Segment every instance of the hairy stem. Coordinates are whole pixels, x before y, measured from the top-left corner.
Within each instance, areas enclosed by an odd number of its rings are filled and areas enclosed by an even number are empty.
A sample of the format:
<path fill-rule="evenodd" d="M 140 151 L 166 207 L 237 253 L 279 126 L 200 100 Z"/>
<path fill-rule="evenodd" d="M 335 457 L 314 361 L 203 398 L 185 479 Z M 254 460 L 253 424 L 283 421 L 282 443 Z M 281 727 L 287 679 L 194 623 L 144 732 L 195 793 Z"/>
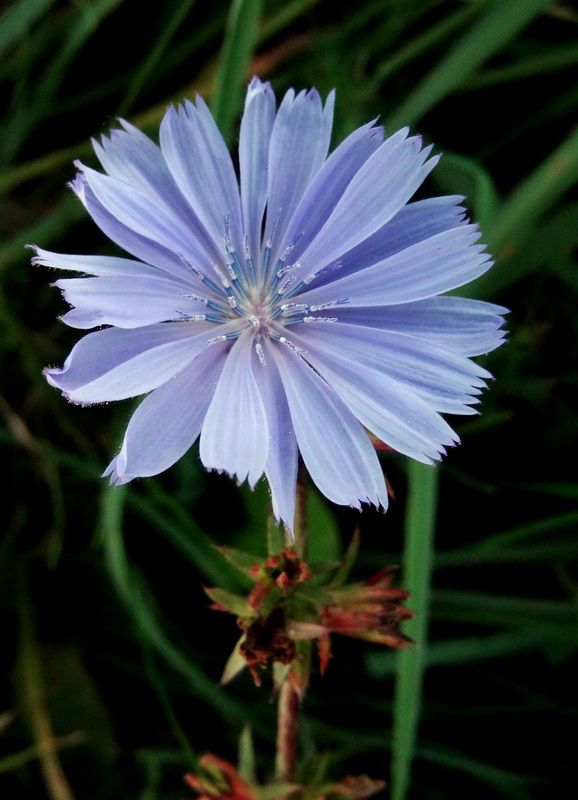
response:
<path fill-rule="evenodd" d="M 298 721 L 300 702 L 300 695 L 291 679 L 293 666 L 280 687 L 278 705 L 277 748 L 275 766 L 275 774 L 278 781 L 282 783 L 289 783 L 294 782 L 298 733 Z M 296 507 L 294 529 L 294 547 L 296 552 L 301 559 L 305 559 L 307 544 L 307 490 L 303 465 L 301 465 L 299 471 L 296 492 Z"/>
<path fill-rule="evenodd" d="M 286 679 L 283 683 L 279 692 L 278 711 L 277 748 L 275 767 L 275 774 L 278 781 L 282 783 L 290 783 L 294 780 L 296 756 L 299 703 L 299 697 L 290 680 Z"/>

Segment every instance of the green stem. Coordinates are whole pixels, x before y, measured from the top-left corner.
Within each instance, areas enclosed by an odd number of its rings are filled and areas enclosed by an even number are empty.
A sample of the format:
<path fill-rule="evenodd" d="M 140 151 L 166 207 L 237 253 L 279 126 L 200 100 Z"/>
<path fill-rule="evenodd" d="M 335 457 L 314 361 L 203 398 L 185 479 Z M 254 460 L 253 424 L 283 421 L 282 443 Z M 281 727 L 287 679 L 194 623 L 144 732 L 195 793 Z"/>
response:
<path fill-rule="evenodd" d="M 410 592 L 409 606 L 417 616 L 404 624 L 404 631 L 415 640 L 416 645 L 399 652 L 397 659 L 395 692 L 393 705 L 392 768 L 391 773 L 392 783 L 391 800 L 405 800 L 410 782 L 410 773 L 417 737 L 421 704 L 423 675 L 426 659 L 432 565 L 433 561 L 435 524 L 437 502 L 438 470 L 430 466 L 411 461 L 408 470 L 409 490 L 405 526 L 405 543 L 403 557 L 403 584 Z"/>
<path fill-rule="evenodd" d="M 283 783 L 289 783 L 294 782 L 298 734 L 298 722 L 300 703 L 300 697 L 292 682 L 290 670 L 279 691 L 276 759 L 275 764 L 275 775 L 278 782 Z M 303 467 L 299 471 L 296 490 L 296 508 L 294 526 L 294 549 L 301 559 L 305 559 L 307 542 L 307 490 Z"/>
<path fill-rule="evenodd" d="M 299 698 L 289 679 L 286 679 L 280 688 L 278 706 L 277 748 L 275 766 L 275 773 L 277 781 L 281 783 L 290 783 L 294 781 L 296 757 L 298 728 Z"/>

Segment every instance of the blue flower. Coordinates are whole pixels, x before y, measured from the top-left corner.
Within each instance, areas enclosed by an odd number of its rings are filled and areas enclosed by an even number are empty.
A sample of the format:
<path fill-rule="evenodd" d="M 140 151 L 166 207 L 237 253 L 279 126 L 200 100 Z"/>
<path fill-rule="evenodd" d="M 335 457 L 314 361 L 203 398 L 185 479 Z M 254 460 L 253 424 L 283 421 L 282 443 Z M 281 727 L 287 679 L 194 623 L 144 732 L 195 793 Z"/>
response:
<path fill-rule="evenodd" d="M 177 461 L 199 437 L 202 464 L 254 485 L 264 473 L 270 483 L 275 516 L 292 527 L 299 453 L 315 484 L 332 502 L 357 507 L 366 502 L 386 508 L 388 499 L 383 474 L 368 431 L 395 450 L 429 464 L 459 439 L 439 413 L 472 414 L 489 373 L 469 358 L 500 346 L 503 307 L 442 294 L 478 277 L 491 266 L 475 225 L 469 224 L 458 196 L 408 202 L 439 159 L 404 129 L 387 138 L 374 122 L 357 129 L 329 155 L 334 94 L 323 105 L 317 92 L 287 92 L 277 111 L 271 87 L 254 77 L 249 86 L 240 130 L 239 175 L 203 99 L 168 110 L 160 127 L 160 147 L 127 122 L 93 145 L 106 175 L 82 165 L 72 187 L 102 232 L 135 258 L 57 254 L 37 248 L 34 262 L 91 276 L 55 281 L 72 308 L 62 319 L 79 330 L 105 326 L 79 340 L 62 367 L 46 369 L 47 380 L 74 403 L 93 404 L 148 394 L 130 420 L 121 450 L 105 472 L 116 485 L 161 472 Z"/>

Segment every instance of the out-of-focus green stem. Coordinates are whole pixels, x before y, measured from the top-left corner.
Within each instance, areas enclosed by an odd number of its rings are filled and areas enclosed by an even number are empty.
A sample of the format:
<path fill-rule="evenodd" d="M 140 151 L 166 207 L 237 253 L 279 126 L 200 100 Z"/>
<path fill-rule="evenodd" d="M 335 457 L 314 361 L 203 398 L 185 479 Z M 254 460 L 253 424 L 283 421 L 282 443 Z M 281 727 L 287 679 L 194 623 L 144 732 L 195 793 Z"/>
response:
<path fill-rule="evenodd" d="M 262 0 L 232 0 L 220 61 L 215 78 L 215 87 L 212 99 L 212 108 L 214 117 L 226 142 L 230 140 L 233 123 L 237 114 L 241 110 L 243 87 L 247 79 L 246 73 L 257 41 L 257 28 L 261 14 Z"/>
<path fill-rule="evenodd" d="M 416 644 L 398 654 L 393 712 L 391 791 L 391 800 L 405 800 L 410 780 L 410 773 L 417 737 L 422 691 L 422 681 L 426 657 L 431 583 L 438 484 L 438 469 L 411 460 L 408 471 L 409 484 L 405 526 L 405 541 L 403 557 L 403 584 L 410 592 L 409 606 L 417 615 L 404 624 L 404 632 L 415 640 Z"/>
<path fill-rule="evenodd" d="M 275 775 L 278 782 L 283 783 L 290 783 L 294 780 L 296 760 L 298 733 L 298 720 L 300 704 L 300 695 L 291 681 L 291 670 L 279 690 L 277 732 L 277 744 L 275 766 Z M 306 555 L 307 537 L 307 487 L 305 483 L 303 467 L 300 467 L 296 491 L 296 509 L 294 527 L 294 548 L 300 558 L 304 559 Z"/>

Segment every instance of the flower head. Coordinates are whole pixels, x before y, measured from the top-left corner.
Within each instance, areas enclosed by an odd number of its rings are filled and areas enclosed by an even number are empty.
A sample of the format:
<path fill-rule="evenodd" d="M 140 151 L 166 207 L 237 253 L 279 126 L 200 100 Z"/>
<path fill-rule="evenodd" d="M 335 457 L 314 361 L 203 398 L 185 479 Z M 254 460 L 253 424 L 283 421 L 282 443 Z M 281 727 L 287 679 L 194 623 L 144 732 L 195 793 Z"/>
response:
<path fill-rule="evenodd" d="M 134 258 L 56 254 L 37 248 L 34 262 L 91 276 L 55 281 L 73 308 L 62 319 L 80 330 L 106 326 L 81 338 L 61 368 L 46 369 L 46 378 L 74 403 L 91 404 L 148 394 L 131 418 L 121 450 L 105 472 L 116 485 L 161 472 L 178 460 L 199 437 L 202 464 L 255 484 L 264 473 L 270 484 L 275 515 L 292 527 L 299 452 L 316 486 L 333 502 L 358 507 L 365 502 L 386 508 L 388 491 L 369 432 L 395 450 L 429 464 L 459 439 L 439 413 L 471 414 L 489 373 L 469 359 L 500 345 L 503 307 L 439 294 L 476 278 L 491 266 L 475 225 L 469 224 L 456 196 L 408 202 L 438 160 L 406 128 L 388 137 L 372 121 L 352 133 L 328 156 L 334 95 L 323 105 L 317 92 L 287 92 L 277 111 L 272 87 L 254 77 L 249 86 L 240 130 L 239 177 L 209 110 L 201 98 L 168 110 L 160 127 L 160 147 L 127 122 L 93 146 L 107 175 L 82 165 L 72 187 L 102 231 Z"/>

